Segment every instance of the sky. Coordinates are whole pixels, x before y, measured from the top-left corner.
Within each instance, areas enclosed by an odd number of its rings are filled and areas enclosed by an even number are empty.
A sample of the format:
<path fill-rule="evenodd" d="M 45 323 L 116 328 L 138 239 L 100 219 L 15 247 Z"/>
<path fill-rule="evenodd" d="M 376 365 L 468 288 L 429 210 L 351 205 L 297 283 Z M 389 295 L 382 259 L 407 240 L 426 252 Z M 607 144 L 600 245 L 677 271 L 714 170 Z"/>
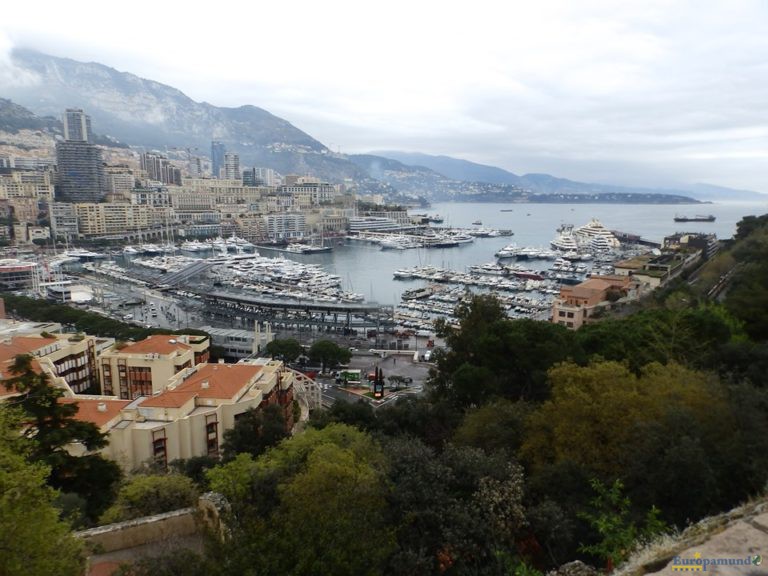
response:
<path fill-rule="evenodd" d="M 400 150 L 447 155 L 504 168 L 516 173 L 544 172 L 581 181 L 648 186 L 675 186 L 701 182 L 768 192 L 768 1 L 649 0 L 506 0 L 390 0 L 386 3 L 338 0 L 180 3 L 137 0 L 119 4 L 79 0 L 39 0 L 33 4 L 13 2 L 3 7 L 0 23 L 0 98 L 4 83 L 24 81 L 8 56 L 15 45 L 59 56 L 97 62 L 178 88 L 193 99 L 223 106 L 257 105 L 287 120 L 336 151 L 354 153 L 382 150 Z"/>

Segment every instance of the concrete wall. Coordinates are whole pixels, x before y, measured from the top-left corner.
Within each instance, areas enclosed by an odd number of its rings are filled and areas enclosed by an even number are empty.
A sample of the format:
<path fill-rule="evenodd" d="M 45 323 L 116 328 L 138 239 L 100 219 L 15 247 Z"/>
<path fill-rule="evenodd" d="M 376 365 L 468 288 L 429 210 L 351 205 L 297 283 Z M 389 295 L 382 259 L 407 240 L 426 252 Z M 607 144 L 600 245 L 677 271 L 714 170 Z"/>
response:
<path fill-rule="evenodd" d="M 192 507 L 157 515 L 145 517 L 129 521 L 107 525 L 75 533 L 84 540 L 91 550 L 96 550 L 99 554 L 136 547 L 169 539 L 193 535 L 199 533 L 198 518 L 198 508 Z"/>

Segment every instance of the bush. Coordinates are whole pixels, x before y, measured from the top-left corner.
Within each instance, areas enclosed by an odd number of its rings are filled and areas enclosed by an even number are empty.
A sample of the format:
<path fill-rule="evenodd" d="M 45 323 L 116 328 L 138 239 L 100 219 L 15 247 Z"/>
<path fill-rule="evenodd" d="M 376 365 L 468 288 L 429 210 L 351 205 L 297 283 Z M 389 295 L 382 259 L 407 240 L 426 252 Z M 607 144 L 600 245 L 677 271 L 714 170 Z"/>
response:
<path fill-rule="evenodd" d="M 194 505 L 198 496 L 198 492 L 192 480 L 184 476 L 176 474 L 167 475 L 141 475 L 133 477 L 120 489 L 116 502 L 103 514 L 100 520 L 101 524 L 115 523 L 187 507 Z"/>

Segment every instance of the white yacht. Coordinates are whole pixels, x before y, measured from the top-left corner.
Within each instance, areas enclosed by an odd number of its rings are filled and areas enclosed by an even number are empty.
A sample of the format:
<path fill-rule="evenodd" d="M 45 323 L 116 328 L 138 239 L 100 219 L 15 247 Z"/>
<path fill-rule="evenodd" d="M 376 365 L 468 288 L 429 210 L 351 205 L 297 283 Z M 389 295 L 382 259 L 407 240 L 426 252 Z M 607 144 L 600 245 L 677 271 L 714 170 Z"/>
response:
<path fill-rule="evenodd" d="M 181 250 L 186 251 L 192 251 L 192 252 L 209 250 L 211 246 L 196 239 L 186 241 L 181 244 Z"/>
<path fill-rule="evenodd" d="M 573 225 L 563 225 L 558 228 L 558 236 L 549 243 L 553 249 L 565 252 L 576 252 L 578 249 L 578 244 L 573 234 Z"/>
<path fill-rule="evenodd" d="M 589 223 L 576 229 L 573 234 L 581 244 L 589 245 L 595 238 L 602 238 L 599 242 L 600 246 L 606 246 L 606 249 L 618 248 L 620 243 L 613 233 L 609 230 L 596 218 L 592 218 Z"/>

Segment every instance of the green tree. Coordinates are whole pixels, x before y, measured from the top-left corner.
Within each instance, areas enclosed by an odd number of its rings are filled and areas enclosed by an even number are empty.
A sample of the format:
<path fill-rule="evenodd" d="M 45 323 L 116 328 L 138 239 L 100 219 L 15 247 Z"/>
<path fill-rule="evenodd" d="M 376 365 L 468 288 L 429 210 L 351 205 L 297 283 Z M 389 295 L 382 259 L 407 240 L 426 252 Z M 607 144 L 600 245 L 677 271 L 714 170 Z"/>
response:
<path fill-rule="evenodd" d="M 297 339 L 276 339 L 266 344 L 266 352 L 273 358 L 278 358 L 288 362 L 294 362 L 303 352 L 303 348 Z"/>
<path fill-rule="evenodd" d="M 525 521 L 522 505 L 523 481 L 521 469 L 502 454 L 490 455 L 476 449 L 447 446 L 440 454 L 417 439 L 400 437 L 388 442 L 385 449 L 389 460 L 388 475 L 392 488 L 389 495 L 389 507 L 396 522 L 396 549 L 390 560 L 387 572 L 407 575 L 451 573 L 500 573 L 506 558 L 516 556 L 515 545 Z"/>
<path fill-rule="evenodd" d="M 222 454 L 225 461 L 233 459 L 237 454 L 248 453 L 255 457 L 265 452 L 268 448 L 276 445 L 287 436 L 286 423 L 282 407 L 277 404 L 271 404 L 262 409 L 251 409 L 240 417 L 232 428 L 224 432 L 224 440 L 222 444 Z"/>
<path fill-rule="evenodd" d="M 583 546 L 582 551 L 603 559 L 606 563 L 606 571 L 610 572 L 625 560 L 639 546 L 648 542 L 665 531 L 667 526 L 659 519 L 659 510 L 654 507 L 647 512 L 644 524 L 640 527 L 630 519 L 630 500 L 622 494 L 623 484 L 617 479 L 609 488 L 597 480 L 593 480 L 592 486 L 597 494 L 591 503 L 595 511 L 583 513 L 583 517 L 588 520 L 601 539 L 596 544 Z"/>
<path fill-rule="evenodd" d="M 525 427 L 528 418 L 533 409 L 532 405 L 523 401 L 513 402 L 509 400 L 501 399 L 489 404 L 468 411 L 465 415 L 453 438 L 454 443 L 458 445 L 471 446 L 490 452 L 505 450 L 512 454 L 517 453 L 525 435 Z"/>
<path fill-rule="evenodd" d="M 511 399 L 543 400 L 549 396 L 546 371 L 554 364 L 569 359 L 579 360 L 582 356 L 573 332 L 555 324 L 525 320 L 509 320 L 495 296 L 479 295 L 457 306 L 455 313 L 459 321 L 458 328 L 438 321 L 437 333 L 446 340 L 446 351 L 436 356 L 437 370 L 432 374 L 429 382 L 433 398 L 444 398 L 462 407 L 477 405 L 499 396 Z"/>
<path fill-rule="evenodd" d="M 172 470 L 189 478 L 193 481 L 201 492 L 208 491 L 208 483 L 206 475 L 207 470 L 214 468 L 219 462 L 218 458 L 210 456 L 195 456 L 187 459 L 179 459 L 171 461 L 169 465 Z"/>
<path fill-rule="evenodd" d="M 327 340 L 319 340 L 310 347 L 309 354 L 310 359 L 314 362 L 320 362 L 322 365 L 322 371 L 325 372 L 326 368 L 333 367 L 339 364 L 348 363 L 351 358 L 351 352 L 346 348 L 342 347 L 331 341 Z"/>
<path fill-rule="evenodd" d="M 198 491 L 191 479 L 178 474 L 166 475 L 137 475 L 132 478 L 119 490 L 116 502 L 104 513 L 101 519 L 102 524 L 114 523 L 188 507 L 195 505 L 198 495 Z"/>
<path fill-rule="evenodd" d="M 64 393 L 61 389 L 51 386 L 45 373 L 35 372 L 30 355 L 18 355 L 10 369 L 13 376 L 3 382 L 6 386 L 17 390 L 23 394 L 15 401 L 25 413 L 28 424 L 23 433 L 34 441 L 30 456 L 33 460 L 43 462 L 51 468 L 49 483 L 54 487 L 66 493 L 75 493 L 86 500 L 88 518 L 95 519 L 112 500 L 116 486 L 122 475 L 118 464 L 93 452 L 79 457 L 70 454 L 67 447 L 73 444 L 81 444 L 88 451 L 96 450 L 107 445 L 107 437 L 94 424 L 76 419 L 78 408 L 77 403 L 60 403 Z"/>
<path fill-rule="evenodd" d="M 551 400 L 546 402 L 531 416 L 528 434 L 522 448 L 523 456 L 536 467 L 542 464 L 570 460 L 605 479 L 621 477 L 625 456 L 632 451 L 633 427 L 640 422 L 660 421 L 669 409 L 676 406 L 687 409 L 697 419 L 724 417 L 727 413 L 727 404 L 716 378 L 675 365 L 650 364 L 637 376 L 623 365 L 613 362 L 596 362 L 584 367 L 568 364 L 559 365 L 550 371 L 553 395 Z"/>
<path fill-rule="evenodd" d="M 218 553 L 216 559 L 225 574 L 257 573 L 274 574 L 379 574 L 392 546 L 392 537 L 386 521 L 386 502 L 387 486 L 384 479 L 385 460 L 378 445 L 367 435 L 348 426 L 333 423 L 321 430 L 312 429 L 291 438 L 254 460 L 249 454 L 241 454 L 229 463 L 208 472 L 212 489 L 225 495 L 231 503 L 232 513 L 228 522 L 233 535 Z"/>
<path fill-rule="evenodd" d="M 59 519 L 58 511 L 53 504 L 57 493 L 45 483 L 50 469 L 41 462 L 32 463 L 27 460 L 31 446 L 20 439 L 21 416 L 5 407 L 0 407 L 0 530 L 4 536 L 0 542 L 0 574 L 7 576 L 19 576 L 33 574 L 41 576 L 81 575 L 84 569 L 83 543 L 71 534 L 69 524 Z"/>

